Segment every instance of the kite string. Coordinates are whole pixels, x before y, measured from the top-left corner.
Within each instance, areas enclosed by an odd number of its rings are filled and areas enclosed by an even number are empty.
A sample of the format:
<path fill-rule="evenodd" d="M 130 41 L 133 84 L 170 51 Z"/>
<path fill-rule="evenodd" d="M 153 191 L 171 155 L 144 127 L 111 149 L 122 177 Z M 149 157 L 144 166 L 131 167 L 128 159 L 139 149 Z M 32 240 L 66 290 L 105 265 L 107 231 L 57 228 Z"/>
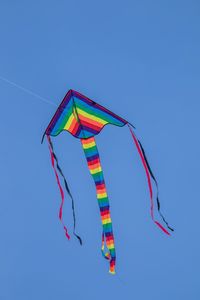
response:
<path fill-rule="evenodd" d="M 32 91 L 12 81 L 7 79 L 7 78 L 0 76 L 0 80 L 1 80 L 21 90 L 39 99 L 45 103 L 52 105 L 56 107 L 57 105 L 51 101 L 47 99 Z"/>

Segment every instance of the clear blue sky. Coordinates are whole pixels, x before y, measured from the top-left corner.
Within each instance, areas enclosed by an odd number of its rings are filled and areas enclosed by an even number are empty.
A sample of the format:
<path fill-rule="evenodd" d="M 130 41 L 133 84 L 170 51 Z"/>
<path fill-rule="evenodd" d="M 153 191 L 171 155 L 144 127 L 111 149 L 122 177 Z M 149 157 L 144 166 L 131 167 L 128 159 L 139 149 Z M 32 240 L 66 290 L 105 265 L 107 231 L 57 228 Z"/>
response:
<path fill-rule="evenodd" d="M 0 35 L 1 39 L 0 56 L 0 75 L 36 93 L 58 105 L 69 88 L 79 91 L 132 122 L 136 127 L 159 183 L 162 209 L 167 219 L 175 228 L 175 234 L 169 238 L 156 228 L 150 219 L 148 190 L 144 171 L 129 132 L 127 128 L 107 126 L 97 138 L 111 205 L 117 255 L 117 276 L 111 276 L 108 272 L 108 266 L 100 254 L 101 226 L 94 185 L 87 168 L 80 142 L 66 132 L 54 139 L 56 151 L 75 198 L 77 218 L 77 230 L 85 243 L 81 248 L 74 238 L 68 243 L 58 219 L 60 197 L 51 165 L 46 143 L 40 144 L 41 137 L 54 111 L 55 107 L 0 79 L 1 127 L 1 169 L 0 234 L 1 238 L 0 257 L 0 300 L 33 300 L 78 299 L 97 300 L 101 298 L 151 300 L 200 299 L 199 271 L 200 267 L 199 216 L 200 205 L 199 178 L 199 158 L 200 144 L 199 139 L 200 87 L 200 1 L 133 1 L 93 1 L 60 1 L 20 1 L 2 0 L 0 6 Z M 66 225 L 72 230 L 71 204 L 67 197 L 64 212 Z"/>

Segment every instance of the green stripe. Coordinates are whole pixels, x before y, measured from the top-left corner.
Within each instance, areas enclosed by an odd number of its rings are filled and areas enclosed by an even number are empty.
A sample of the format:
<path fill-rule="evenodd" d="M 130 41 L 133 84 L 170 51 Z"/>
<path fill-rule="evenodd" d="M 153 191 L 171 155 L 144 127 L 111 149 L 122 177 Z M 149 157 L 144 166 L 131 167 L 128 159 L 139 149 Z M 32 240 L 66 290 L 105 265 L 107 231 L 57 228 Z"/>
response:
<path fill-rule="evenodd" d="M 100 110 L 99 112 L 95 112 L 95 109 L 90 108 L 88 107 L 84 107 L 86 106 L 82 105 L 82 103 L 76 103 L 76 106 L 80 109 L 89 114 L 92 116 L 94 116 L 102 120 L 103 121 L 105 121 L 109 123 L 112 120 L 108 117 L 107 119 L 106 117 L 101 115 Z"/>
<path fill-rule="evenodd" d="M 112 232 L 112 223 L 107 223 L 109 224 L 103 224 L 103 229 L 107 232 Z"/>
<path fill-rule="evenodd" d="M 97 198 L 98 200 L 98 202 L 100 206 L 109 204 L 108 197 L 104 197 L 106 198 L 100 198 L 102 199 Z"/>
<path fill-rule="evenodd" d="M 72 106 L 67 112 L 67 114 L 64 110 L 63 113 L 60 118 L 61 118 L 61 122 L 59 126 L 59 129 L 63 129 L 65 126 L 67 122 L 72 114 Z"/>
<path fill-rule="evenodd" d="M 106 122 L 119 125 L 119 123 L 121 124 L 122 122 L 118 120 L 114 120 L 116 119 L 112 116 L 107 115 L 107 113 L 101 111 L 97 108 L 89 106 L 83 102 L 79 101 L 76 101 L 76 106 L 86 112 L 101 119 Z"/>
<path fill-rule="evenodd" d="M 92 146 L 89 148 L 84 148 L 84 150 L 87 158 L 88 157 L 89 157 L 93 155 L 93 153 L 96 154 L 97 153 L 97 149 L 96 146 Z"/>

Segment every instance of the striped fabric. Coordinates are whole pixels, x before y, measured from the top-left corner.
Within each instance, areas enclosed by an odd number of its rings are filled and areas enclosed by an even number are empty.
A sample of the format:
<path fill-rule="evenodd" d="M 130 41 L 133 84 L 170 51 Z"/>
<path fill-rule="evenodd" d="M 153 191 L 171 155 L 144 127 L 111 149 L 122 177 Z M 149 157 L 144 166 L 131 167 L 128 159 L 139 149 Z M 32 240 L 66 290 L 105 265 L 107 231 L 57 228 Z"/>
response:
<path fill-rule="evenodd" d="M 102 224 L 103 228 L 102 239 L 102 253 L 104 257 L 110 261 L 110 268 L 109 272 L 115 275 L 115 266 L 116 256 L 115 252 L 114 239 L 112 227 L 112 223 L 110 214 L 110 210 L 108 197 L 105 184 L 103 173 L 101 166 L 100 159 L 94 136 L 86 139 L 81 139 L 82 146 L 87 160 L 88 167 L 93 178 L 95 183 L 96 189 L 97 198 L 100 210 Z M 110 252 L 105 252 L 105 244 L 109 251 Z"/>
<path fill-rule="evenodd" d="M 61 131 L 65 130 L 69 132 L 74 136 L 78 138 L 88 138 L 97 135 L 102 129 L 106 124 L 112 124 L 118 126 L 123 126 L 128 123 L 123 119 L 105 108 L 77 92 L 72 90 L 70 90 L 66 95 L 62 102 L 59 106 L 56 112 L 47 128 L 45 134 L 53 136 L 57 136 Z"/>

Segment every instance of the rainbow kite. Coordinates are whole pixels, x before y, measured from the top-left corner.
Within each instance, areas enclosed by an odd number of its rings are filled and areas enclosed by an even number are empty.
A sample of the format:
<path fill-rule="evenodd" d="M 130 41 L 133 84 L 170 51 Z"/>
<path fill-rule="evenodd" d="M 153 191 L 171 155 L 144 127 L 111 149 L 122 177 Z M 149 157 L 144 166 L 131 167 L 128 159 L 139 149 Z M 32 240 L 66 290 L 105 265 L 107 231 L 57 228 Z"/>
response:
<path fill-rule="evenodd" d="M 64 130 L 68 131 L 75 137 L 80 139 L 86 158 L 89 170 L 94 180 L 101 218 L 102 224 L 102 255 L 109 260 L 110 266 L 109 272 L 113 274 L 115 273 L 116 256 L 109 202 L 105 182 L 97 146 L 95 140 L 95 135 L 99 134 L 105 125 L 110 124 L 122 127 L 126 125 L 128 126 L 144 167 L 147 179 L 150 195 L 151 205 L 150 209 L 152 221 L 165 233 L 169 235 L 169 233 L 154 217 L 154 205 L 153 192 L 151 180 L 153 180 L 157 188 L 157 194 L 156 198 L 158 211 L 162 219 L 169 230 L 173 231 L 164 218 L 160 211 L 160 204 L 158 196 L 158 185 L 156 180 L 149 165 L 143 148 L 140 142 L 137 138 L 133 130 L 134 126 L 127 121 L 100 105 L 81 94 L 73 90 L 69 90 L 56 111 L 43 136 L 42 142 L 46 134 L 51 157 L 51 160 L 62 199 L 59 212 L 59 218 L 62 223 L 67 238 L 70 239 L 70 236 L 63 222 L 62 213 L 64 201 L 64 192 L 59 178 L 58 171 L 63 179 L 65 187 L 72 201 L 73 221 L 74 219 L 73 229 L 73 233 L 78 239 L 81 245 L 82 243 L 81 238 L 77 235 L 75 230 L 76 224 L 74 201 L 65 177 L 58 163 L 50 136 L 57 136 Z"/>

